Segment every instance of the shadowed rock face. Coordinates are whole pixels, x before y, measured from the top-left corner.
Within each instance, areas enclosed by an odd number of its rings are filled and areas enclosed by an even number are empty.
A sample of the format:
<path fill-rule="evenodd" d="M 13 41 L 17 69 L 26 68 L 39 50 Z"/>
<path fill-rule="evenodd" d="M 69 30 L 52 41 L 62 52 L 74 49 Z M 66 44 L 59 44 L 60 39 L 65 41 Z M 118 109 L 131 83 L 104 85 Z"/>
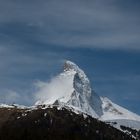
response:
<path fill-rule="evenodd" d="M 68 102 L 68 104 L 73 106 L 77 107 L 83 111 L 89 114 L 94 117 L 99 117 L 103 114 L 102 109 L 102 102 L 99 96 L 92 90 L 90 82 L 87 76 L 84 72 L 84 71 L 79 68 L 76 64 L 70 61 L 66 61 L 64 64 L 64 71 L 75 71 L 75 74 L 73 80 L 73 85 L 74 91 L 71 95 L 71 97 Z"/>
<path fill-rule="evenodd" d="M 62 108 L 59 110 L 55 107 L 45 109 L 41 107 L 37 108 L 39 109 L 33 110 L 21 109 L 11 108 L 13 109 L 5 108 L 0 108 L 0 140 L 91 140 L 89 139 L 96 140 L 134 140 L 127 135 L 112 127 L 111 126 L 89 116 L 81 114 L 77 114 L 65 108 Z"/>

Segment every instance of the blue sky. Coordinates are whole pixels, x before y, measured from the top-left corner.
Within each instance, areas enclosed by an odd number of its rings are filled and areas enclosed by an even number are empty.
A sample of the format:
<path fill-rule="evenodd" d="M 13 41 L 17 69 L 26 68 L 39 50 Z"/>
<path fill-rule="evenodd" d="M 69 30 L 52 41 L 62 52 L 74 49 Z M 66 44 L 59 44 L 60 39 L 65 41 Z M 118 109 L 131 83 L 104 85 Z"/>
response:
<path fill-rule="evenodd" d="M 87 74 L 92 82 L 92 86 L 99 95 L 108 97 L 117 103 L 139 114 L 140 114 L 139 106 L 140 100 L 140 33 L 140 0 L 129 0 L 125 1 L 119 0 L 70 0 L 38 0 L 0 0 L 1 4 L 0 5 L 0 102 L 12 103 L 13 102 L 26 105 L 33 104 L 34 83 L 39 80 L 43 81 L 47 81 L 62 71 L 63 62 L 68 59 L 78 64 Z"/>

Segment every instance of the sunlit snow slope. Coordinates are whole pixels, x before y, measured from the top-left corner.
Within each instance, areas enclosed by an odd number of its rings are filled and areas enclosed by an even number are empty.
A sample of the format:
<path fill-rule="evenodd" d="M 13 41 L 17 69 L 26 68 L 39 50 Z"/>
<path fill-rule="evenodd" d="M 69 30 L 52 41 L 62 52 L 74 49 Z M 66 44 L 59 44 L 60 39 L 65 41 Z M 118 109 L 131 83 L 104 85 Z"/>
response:
<path fill-rule="evenodd" d="M 107 98 L 100 97 L 92 90 L 90 82 L 84 71 L 79 68 L 76 64 L 70 61 L 66 61 L 64 65 L 64 71 L 51 81 L 50 86 L 47 86 L 47 88 L 44 87 L 43 91 L 43 95 L 46 91 L 47 92 L 49 96 L 46 98 L 44 98 L 37 102 L 36 105 L 40 104 L 53 104 L 69 106 L 81 111 L 101 120 L 106 121 L 113 121 L 118 122 L 118 126 L 122 124 L 126 126 L 131 126 L 129 127 L 140 129 L 140 118 L 137 114 L 133 113 L 122 107 L 114 103 L 110 100 Z"/>

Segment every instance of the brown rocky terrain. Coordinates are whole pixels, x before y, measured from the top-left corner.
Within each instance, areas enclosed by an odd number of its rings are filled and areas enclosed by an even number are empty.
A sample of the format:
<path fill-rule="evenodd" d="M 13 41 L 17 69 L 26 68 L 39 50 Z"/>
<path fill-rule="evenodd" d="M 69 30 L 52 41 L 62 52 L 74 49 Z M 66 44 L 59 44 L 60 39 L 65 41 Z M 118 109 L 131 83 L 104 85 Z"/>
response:
<path fill-rule="evenodd" d="M 32 110 L 26 109 L 19 109 L 15 107 L 16 108 L 0 108 L 0 140 L 91 140 L 133 140 L 133 138 L 114 128 L 109 125 L 102 122 L 87 115 L 79 114 L 77 114 L 71 111 L 64 108 L 63 108 L 59 110 L 55 107 L 51 108 L 40 108 Z"/>

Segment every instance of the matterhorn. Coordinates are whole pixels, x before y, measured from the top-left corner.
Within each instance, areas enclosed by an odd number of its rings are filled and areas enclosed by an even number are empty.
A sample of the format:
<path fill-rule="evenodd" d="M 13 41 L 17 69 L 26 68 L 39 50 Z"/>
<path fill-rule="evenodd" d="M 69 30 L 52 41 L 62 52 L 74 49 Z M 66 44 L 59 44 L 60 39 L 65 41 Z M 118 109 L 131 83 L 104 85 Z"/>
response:
<path fill-rule="evenodd" d="M 114 103 L 109 99 L 106 97 L 101 97 L 94 91 L 92 87 L 89 79 L 83 70 L 78 67 L 75 63 L 70 61 L 66 61 L 63 68 L 63 72 L 56 76 L 56 79 L 60 80 L 60 84 L 64 87 L 57 92 L 61 94 L 58 94 L 55 98 L 53 95 L 47 99 L 40 101 L 39 100 L 36 104 L 37 106 L 39 102 L 43 105 L 51 105 L 49 104 L 60 106 L 74 108 L 72 109 L 77 110 L 80 112 L 85 113 L 93 117 L 103 121 L 112 123 L 113 126 L 119 129 L 120 129 L 121 124 L 122 125 L 136 129 L 140 129 L 140 116 Z"/>

